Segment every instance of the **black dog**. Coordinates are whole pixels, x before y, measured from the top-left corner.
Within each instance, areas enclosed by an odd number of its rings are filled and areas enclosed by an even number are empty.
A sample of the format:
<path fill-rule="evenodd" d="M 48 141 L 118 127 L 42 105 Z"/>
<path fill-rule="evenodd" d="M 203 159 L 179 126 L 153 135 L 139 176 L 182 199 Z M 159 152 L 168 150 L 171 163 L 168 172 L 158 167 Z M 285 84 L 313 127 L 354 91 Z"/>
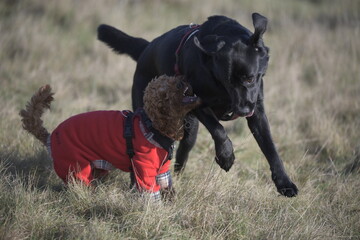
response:
<path fill-rule="evenodd" d="M 255 32 L 251 32 L 234 20 L 223 16 L 213 16 L 201 25 L 180 26 L 171 30 L 150 42 L 143 39 L 130 36 L 108 25 L 100 25 L 98 29 L 98 38 L 118 53 L 124 53 L 130 55 L 137 63 L 132 92 L 133 109 L 143 106 L 143 92 L 150 80 L 157 76 L 164 74 L 170 75 L 183 74 L 193 87 L 193 91 L 203 100 L 203 105 L 186 118 L 188 127 L 176 153 L 175 171 L 179 172 L 183 169 L 188 158 L 188 154 L 195 143 L 198 129 L 198 119 L 207 128 L 215 142 L 216 161 L 226 172 L 230 169 L 235 159 L 232 144 L 219 120 L 232 120 L 238 117 L 246 117 L 249 127 L 262 151 L 269 162 L 273 180 L 279 192 L 283 195 L 290 197 L 297 195 L 298 189 L 291 181 L 286 173 L 282 162 L 273 143 L 267 118 L 264 110 L 263 95 L 263 77 L 267 68 L 269 57 L 269 49 L 264 44 L 262 38 L 267 26 L 267 19 L 256 12 L 252 15 Z"/>

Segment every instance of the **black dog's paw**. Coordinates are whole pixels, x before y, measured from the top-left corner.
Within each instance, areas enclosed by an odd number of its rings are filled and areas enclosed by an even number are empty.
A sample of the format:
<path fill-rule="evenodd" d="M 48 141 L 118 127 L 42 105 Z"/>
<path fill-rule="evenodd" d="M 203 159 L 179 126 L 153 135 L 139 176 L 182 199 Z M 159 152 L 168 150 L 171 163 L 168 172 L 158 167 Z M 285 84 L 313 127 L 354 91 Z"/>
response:
<path fill-rule="evenodd" d="M 278 188 L 278 192 L 282 195 L 288 197 L 295 197 L 298 193 L 298 189 L 296 185 L 294 183 L 290 182 L 290 185 L 287 187 Z"/>
<path fill-rule="evenodd" d="M 277 191 L 282 195 L 288 197 L 295 197 L 298 193 L 298 189 L 296 185 L 285 175 L 284 174 L 281 178 L 274 175 L 273 174 L 272 178 L 277 188 Z"/>
<path fill-rule="evenodd" d="M 233 164 L 235 159 L 235 156 L 233 152 L 232 142 L 227 138 L 228 139 L 220 144 L 215 144 L 216 155 L 215 160 L 221 168 L 225 170 L 225 171 L 229 171 Z"/>

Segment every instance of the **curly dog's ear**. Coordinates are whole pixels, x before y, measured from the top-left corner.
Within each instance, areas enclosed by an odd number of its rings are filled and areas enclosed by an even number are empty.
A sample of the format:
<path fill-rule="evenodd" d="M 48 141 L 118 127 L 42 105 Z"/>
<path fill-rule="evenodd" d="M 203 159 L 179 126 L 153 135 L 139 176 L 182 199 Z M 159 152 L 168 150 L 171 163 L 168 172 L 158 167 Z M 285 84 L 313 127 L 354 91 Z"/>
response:
<path fill-rule="evenodd" d="M 184 133 L 183 124 L 184 119 L 187 113 L 199 105 L 198 97 L 188 95 L 192 93 L 191 86 L 185 81 L 183 76 L 178 76 L 174 77 L 163 75 L 152 80 L 145 89 L 144 96 L 144 109 L 147 114 L 153 123 L 153 127 L 159 131 L 164 135 L 170 137 L 171 139 L 178 140 L 182 139 Z"/>

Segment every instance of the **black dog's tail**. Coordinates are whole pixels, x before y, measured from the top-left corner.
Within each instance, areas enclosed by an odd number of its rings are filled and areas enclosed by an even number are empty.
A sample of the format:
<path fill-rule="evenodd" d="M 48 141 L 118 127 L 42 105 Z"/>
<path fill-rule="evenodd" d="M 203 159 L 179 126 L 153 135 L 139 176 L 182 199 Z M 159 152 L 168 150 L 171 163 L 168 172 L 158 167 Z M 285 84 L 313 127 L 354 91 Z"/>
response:
<path fill-rule="evenodd" d="M 20 111 L 21 120 L 23 124 L 23 128 L 27 131 L 33 135 L 45 145 L 46 145 L 47 140 L 49 133 L 45 127 L 43 126 L 43 122 L 41 118 L 43 114 L 45 109 L 49 109 L 50 105 L 54 98 L 53 99 L 54 92 L 53 94 L 51 88 L 48 84 L 42 87 L 35 93 L 27 104 L 25 108 Z"/>
<path fill-rule="evenodd" d="M 113 27 L 108 25 L 103 24 L 98 27 L 98 39 L 106 44 L 116 52 L 122 54 L 128 54 L 133 60 L 137 61 L 141 54 L 149 43 L 147 40 L 130 36 L 123 32 Z"/>

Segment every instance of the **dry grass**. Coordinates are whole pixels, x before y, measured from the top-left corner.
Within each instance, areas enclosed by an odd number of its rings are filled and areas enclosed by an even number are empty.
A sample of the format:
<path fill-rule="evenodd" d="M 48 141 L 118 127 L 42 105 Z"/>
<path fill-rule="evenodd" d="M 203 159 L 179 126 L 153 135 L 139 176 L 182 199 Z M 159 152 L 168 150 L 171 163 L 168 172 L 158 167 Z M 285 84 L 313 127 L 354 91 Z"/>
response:
<path fill-rule="evenodd" d="M 358 68 L 360 64 L 360 3 L 355 0 L 334 1 L 238 0 L 210 1 L 170 0 L 144 1 L 108 0 L 75 1 L 8 0 L 0 2 L 0 180 L 0 239 L 360 239 L 360 233 L 360 136 L 360 85 Z M 185 173 L 174 180 L 179 197 L 173 204 L 160 206 L 152 205 L 128 191 L 128 176 L 118 171 L 112 173 L 109 180 L 95 189 L 87 189 L 80 185 L 74 185 L 65 190 L 52 170 L 51 164 L 42 145 L 23 131 L 18 113 L 35 90 L 40 86 L 49 83 L 56 91 L 54 107 L 45 117 L 46 126 L 51 129 L 62 120 L 76 113 L 97 109 L 130 109 L 130 91 L 135 64 L 130 58 L 117 56 L 96 39 L 96 27 L 101 23 L 111 24 L 131 34 L 151 39 L 179 24 L 204 21 L 208 15 L 222 14 L 232 17 L 252 29 L 250 14 L 256 10 L 270 19 L 269 31 L 265 34 L 265 41 L 271 50 L 271 61 L 265 81 L 266 106 L 274 138 L 289 174 L 300 188 L 300 195 L 292 200 L 278 196 L 270 178 L 269 167 L 242 119 L 226 125 L 236 150 L 236 162 L 229 173 L 222 172 L 213 160 L 214 151 L 210 135 L 202 128 Z"/>

